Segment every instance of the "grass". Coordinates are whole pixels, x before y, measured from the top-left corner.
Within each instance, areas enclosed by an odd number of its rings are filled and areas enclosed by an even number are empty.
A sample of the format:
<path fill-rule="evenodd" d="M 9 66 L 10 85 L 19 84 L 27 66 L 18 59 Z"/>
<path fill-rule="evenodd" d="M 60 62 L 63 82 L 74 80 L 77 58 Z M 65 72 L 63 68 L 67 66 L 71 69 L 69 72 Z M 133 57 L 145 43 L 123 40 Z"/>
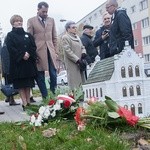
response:
<path fill-rule="evenodd" d="M 79 132 L 78 133 L 77 128 L 75 122 L 73 121 L 61 120 L 63 121 L 55 120 L 57 121 L 49 122 L 47 126 L 44 126 L 39 128 L 35 128 L 35 129 L 27 123 L 21 124 L 23 125 L 18 125 L 14 123 L 1 123 L 0 126 L 0 149 L 5 150 L 59 150 L 130 150 L 129 145 L 127 141 L 124 141 L 120 139 L 117 133 L 118 132 L 114 132 L 106 131 L 106 129 L 100 128 L 96 128 L 92 126 L 88 126 L 85 131 Z M 49 128 L 54 128 L 58 129 L 58 131 L 56 135 L 50 138 L 43 137 L 42 132 L 44 130 Z"/>

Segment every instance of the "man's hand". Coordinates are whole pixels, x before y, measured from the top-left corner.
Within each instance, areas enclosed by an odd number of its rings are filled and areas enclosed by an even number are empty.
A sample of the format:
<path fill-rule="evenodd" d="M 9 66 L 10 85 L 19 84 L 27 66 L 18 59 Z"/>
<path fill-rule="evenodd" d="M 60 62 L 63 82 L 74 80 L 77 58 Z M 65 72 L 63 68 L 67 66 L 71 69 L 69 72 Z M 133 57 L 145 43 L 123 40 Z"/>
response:
<path fill-rule="evenodd" d="M 102 39 L 104 40 L 108 38 L 109 37 L 109 33 L 104 33 L 106 34 L 102 34 Z"/>

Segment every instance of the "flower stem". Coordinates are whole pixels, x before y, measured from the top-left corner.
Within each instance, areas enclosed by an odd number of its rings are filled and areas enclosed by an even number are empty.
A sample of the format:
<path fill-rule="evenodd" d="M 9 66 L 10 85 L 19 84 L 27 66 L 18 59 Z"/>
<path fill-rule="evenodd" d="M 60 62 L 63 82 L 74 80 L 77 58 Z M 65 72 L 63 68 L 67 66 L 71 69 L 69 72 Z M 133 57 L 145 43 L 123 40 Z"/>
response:
<path fill-rule="evenodd" d="M 104 118 L 96 116 L 90 115 L 81 115 L 81 118 L 91 118 L 103 120 Z"/>

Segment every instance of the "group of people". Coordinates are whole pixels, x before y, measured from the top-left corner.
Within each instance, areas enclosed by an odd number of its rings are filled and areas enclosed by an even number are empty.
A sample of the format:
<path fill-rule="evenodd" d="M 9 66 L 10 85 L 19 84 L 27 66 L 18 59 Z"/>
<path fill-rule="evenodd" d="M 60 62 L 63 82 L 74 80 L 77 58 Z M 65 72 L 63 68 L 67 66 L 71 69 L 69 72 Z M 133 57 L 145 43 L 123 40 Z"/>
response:
<path fill-rule="evenodd" d="M 12 83 L 15 89 L 18 89 L 20 97 L 22 101 L 22 107 L 25 112 L 26 107 L 30 105 L 31 93 L 30 95 L 31 90 L 35 85 L 35 81 L 36 81 L 41 93 L 43 99 L 46 99 L 48 97 L 48 93 L 45 82 L 45 71 L 49 71 L 50 79 L 50 89 L 52 93 L 55 93 L 55 90 L 57 82 L 57 69 L 56 65 L 57 53 L 56 48 L 57 42 L 56 29 L 54 19 L 48 16 L 48 11 L 49 5 L 45 2 L 40 2 L 37 7 L 37 14 L 35 17 L 28 19 L 27 26 L 27 33 L 23 27 L 23 18 L 19 15 L 13 15 L 10 20 L 12 26 L 12 30 L 7 34 L 5 41 L 9 56 L 9 70 L 7 76 L 7 80 L 9 76 L 8 84 Z M 13 99 L 13 104 L 16 104 Z M 3 114 L 3 112 L 0 113 Z"/>
<path fill-rule="evenodd" d="M 56 28 L 54 19 L 48 16 L 48 11 L 49 5 L 45 2 L 39 2 L 37 9 L 37 15 L 27 20 L 27 32 L 25 32 L 22 26 L 23 22 L 23 18 L 19 15 L 13 15 L 10 20 L 12 26 L 12 30 L 8 33 L 5 41 L 9 55 L 9 64 L 10 64 L 8 77 L 9 75 L 9 83 L 13 83 L 14 87 L 19 90 L 19 93 L 22 100 L 22 107 L 24 111 L 29 104 L 30 106 L 30 93 L 31 89 L 35 86 L 35 81 L 36 81 L 41 93 L 43 99 L 47 99 L 48 93 L 45 82 L 45 71 L 49 71 L 50 81 L 50 88 L 51 92 L 55 94 L 55 90 L 57 83 L 57 65 L 56 60 L 58 56 L 57 47 L 57 39 Z M 100 54 L 100 58 L 103 59 L 110 57 L 121 52 L 125 45 L 125 41 L 128 41 L 132 48 L 134 48 L 133 35 L 132 31 L 131 22 L 124 9 L 118 7 L 118 3 L 114 0 L 108 0 L 106 4 L 106 11 L 108 12 L 103 15 L 103 20 L 104 24 L 96 33 L 93 41 L 93 27 L 89 25 L 85 25 L 83 28 L 83 33 L 80 38 L 77 34 L 77 27 L 75 22 L 71 21 L 67 22 L 65 26 L 66 32 L 62 39 L 62 43 L 64 54 L 65 64 L 67 72 L 68 81 L 68 85 L 71 90 L 77 88 L 85 82 L 86 78 L 86 65 L 94 62 L 97 54 L 98 54 L 97 47 L 99 47 Z"/>
<path fill-rule="evenodd" d="M 132 49 L 134 49 L 134 42 L 132 29 L 131 22 L 127 14 L 125 9 L 121 8 L 118 8 L 118 4 L 116 0 L 108 0 L 106 3 L 106 13 L 103 14 L 103 26 L 99 28 L 96 32 L 94 39 L 93 38 L 93 27 L 90 25 L 84 25 L 83 28 L 83 33 L 81 37 L 80 38 L 77 34 L 77 28 L 75 22 L 71 21 L 67 22 L 65 27 L 66 29 L 66 34 L 62 37 L 64 52 L 66 66 L 68 77 L 68 83 L 69 87 L 73 90 L 73 89 L 78 87 L 84 83 L 86 78 L 86 63 L 89 64 L 93 63 L 95 60 L 95 58 L 98 53 L 97 49 L 99 46 L 99 55 L 101 60 L 115 55 L 116 54 L 120 53 L 123 49 L 125 45 L 125 41 L 128 41 Z"/>

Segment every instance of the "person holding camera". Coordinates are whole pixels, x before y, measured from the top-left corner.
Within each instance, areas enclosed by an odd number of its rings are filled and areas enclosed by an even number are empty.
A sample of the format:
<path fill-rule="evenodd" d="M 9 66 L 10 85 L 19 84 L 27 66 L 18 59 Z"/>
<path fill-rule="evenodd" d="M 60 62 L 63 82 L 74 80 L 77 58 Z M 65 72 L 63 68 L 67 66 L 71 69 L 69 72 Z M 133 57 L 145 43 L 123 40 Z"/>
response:
<path fill-rule="evenodd" d="M 110 40 L 109 44 L 110 50 L 110 55 L 113 56 L 116 54 L 118 54 L 123 50 L 125 45 L 125 41 L 128 41 L 132 49 L 134 49 L 134 38 L 133 34 L 131 21 L 127 13 L 125 8 L 118 7 L 118 2 L 115 0 L 107 0 L 106 7 L 106 11 L 111 15 L 112 15 L 111 23 L 110 36 Z"/>
<path fill-rule="evenodd" d="M 103 23 L 104 25 L 97 30 L 95 36 L 93 43 L 95 47 L 98 47 L 99 45 L 99 55 L 101 60 L 106 58 L 110 57 L 109 44 L 109 34 L 111 23 L 111 16 L 110 14 L 106 12 L 105 14 L 104 12 L 103 19 Z"/>
<path fill-rule="evenodd" d="M 65 64 L 67 72 L 68 84 L 69 88 L 72 90 L 79 87 L 85 80 L 85 73 L 84 73 L 86 69 L 86 63 L 85 59 L 86 55 L 86 51 L 85 48 L 82 43 L 79 36 L 77 34 L 77 28 L 75 22 L 71 21 L 68 21 L 65 26 L 66 32 L 66 33 L 62 38 L 62 43 L 64 54 Z"/>

